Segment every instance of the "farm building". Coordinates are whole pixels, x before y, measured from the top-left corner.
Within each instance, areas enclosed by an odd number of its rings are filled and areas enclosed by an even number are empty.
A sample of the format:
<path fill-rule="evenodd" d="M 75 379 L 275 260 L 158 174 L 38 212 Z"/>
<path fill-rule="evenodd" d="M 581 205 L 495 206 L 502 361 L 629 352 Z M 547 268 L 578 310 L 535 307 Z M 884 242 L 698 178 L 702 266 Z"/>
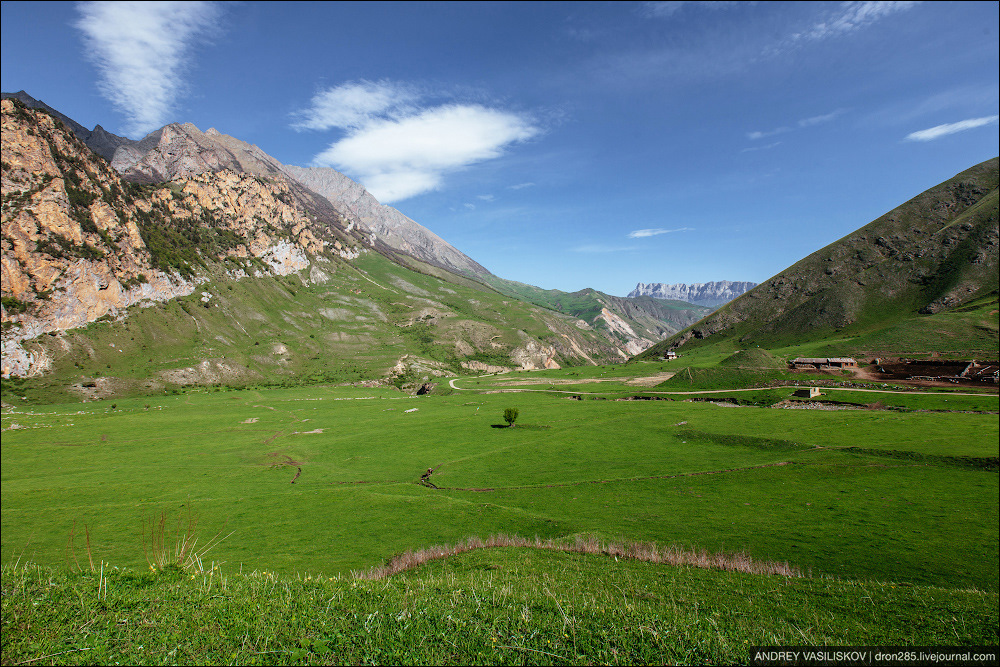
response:
<path fill-rule="evenodd" d="M 821 394 L 819 387 L 809 387 L 807 388 L 801 388 L 796 390 L 793 394 L 796 397 L 813 398 L 819 397 Z"/>
<path fill-rule="evenodd" d="M 663 358 L 665 360 L 674 360 L 678 358 L 678 356 L 676 352 L 672 350 L 668 350 L 668 351 L 664 353 Z"/>
<path fill-rule="evenodd" d="M 842 358 L 797 358 L 790 361 L 789 364 L 790 368 L 801 370 L 806 369 L 831 369 L 856 368 L 858 364 L 856 360 L 852 358 L 840 357 Z"/>

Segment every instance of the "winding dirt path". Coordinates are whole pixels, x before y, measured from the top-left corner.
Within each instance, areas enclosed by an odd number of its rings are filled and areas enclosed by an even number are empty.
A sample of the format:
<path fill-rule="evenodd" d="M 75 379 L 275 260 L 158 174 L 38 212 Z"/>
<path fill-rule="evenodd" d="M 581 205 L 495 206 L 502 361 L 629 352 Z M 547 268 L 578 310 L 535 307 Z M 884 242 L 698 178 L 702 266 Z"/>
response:
<path fill-rule="evenodd" d="M 743 388 L 687 391 L 643 391 L 642 394 L 673 395 L 690 395 L 760 391 L 774 388 L 772 387 Z M 609 395 L 622 393 L 621 391 L 611 392 L 576 391 L 545 389 L 526 389 L 512 388 L 508 385 L 498 390 L 504 393 L 533 392 L 554 393 L 582 395 Z M 938 395 L 938 391 L 932 394 L 924 392 L 896 390 L 834 387 L 820 387 L 824 391 L 847 391 L 873 393 L 933 395 Z M 470 378 L 454 378 L 449 381 L 449 385 L 453 390 L 479 392 L 483 393 L 494 390 L 472 389 L 459 387 L 454 383 L 460 379 L 475 379 L 492 376 L 492 374 L 487 374 Z M 955 396 L 990 396 L 994 394 L 964 392 L 941 392 L 940 395 Z M 597 380 L 597 382 L 612 381 L 620 381 L 621 377 L 604 380 Z M 788 389 L 805 388 L 798 385 L 786 385 Z"/>

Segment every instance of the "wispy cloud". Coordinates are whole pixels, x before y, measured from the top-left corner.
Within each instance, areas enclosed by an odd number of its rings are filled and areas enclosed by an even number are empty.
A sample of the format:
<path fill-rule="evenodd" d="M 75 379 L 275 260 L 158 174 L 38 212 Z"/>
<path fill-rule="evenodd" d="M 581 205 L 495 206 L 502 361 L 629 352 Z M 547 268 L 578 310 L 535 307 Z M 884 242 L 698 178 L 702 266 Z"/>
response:
<path fill-rule="evenodd" d="M 693 228 L 684 227 L 675 229 L 653 228 L 635 230 L 627 234 L 627 237 L 633 239 L 650 237 L 665 234 L 683 231 L 689 231 Z"/>
<path fill-rule="evenodd" d="M 637 45 L 623 50 L 596 54 L 591 70 L 607 83 L 619 86 L 645 82 L 651 77 L 685 81 L 737 75 L 765 61 L 788 58 L 809 45 L 846 37 L 878 24 L 920 3 L 913 2 L 858 1 L 834 3 L 796 3 L 797 10 L 776 10 L 766 3 L 738 2 L 650 2 L 640 5 L 637 11 L 654 21 L 685 23 L 682 31 L 654 46 Z M 688 15 L 715 9 L 718 20 L 695 22 Z"/>
<path fill-rule="evenodd" d="M 100 90 L 128 119 L 122 131 L 129 136 L 141 136 L 165 124 L 184 87 L 183 71 L 189 63 L 192 50 L 198 40 L 216 30 L 221 11 L 214 2 L 81 2 L 77 7 L 80 16 L 75 25 L 83 34 L 88 56 L 94 61 L 100 73 Z"/>
<path fill-rule="evenodd" d="M 847 109 L 837 109 L 829 113 L 815 116 L 799 120 L 797 125 L 802 128 L 823 124 L 833 120 L 847 111 Z"/>
<path fill-rule="evenodd" d="M 672 16 L 686 7 L 697 7 L 703 9 L 722 9 L 741 4 L 756 4 L 754 3 L 741 3 L 728 0 L 706 1 L 698 1 L 694 0 L 684 1 L 667 1 L 654 1 L 646 2 L 641 5 L 641 12 L 649 17 L 662 18 L 667 18 Z"/>
<path fill-rule="evenodd" d="M 295 128 L 321 130 L 336 128 L 346 131 L 346 135 L 315 157 L 313 165 L 333 167 L 356 176 L 375 197 L 384 202 L 398 201 L 441 187 L 445 174 L 479 162 L 500 157 L 509 145 L 530 139 L 540 132 L 533 119 L 526 115 L 475 104 L 421 105 L 422 95 L 410 87 L 385 81 L 375 83 L 364 81 L 347 83 L 320 93 L 313 98 L 311 107 L 296 114 Z"/>
<path fill-rule="evenodd" d="M 750 140 L 758 140 L 764 138 L 786 133 L 798 129 L 810 127 L 823 124 L 832 121 L 847 111 L 847 109 L 835 109 L 837 110 L 824 114 L 801 119 L 796 123 L 794 127 L 788 126 L 782 126 L 771 130 L 763 131 L 756 131 L 748 132 L 746 136 Z M 778 144 L 772 144 L 771 147 Z"/>
<path fill-rule="evenodd" d="M 525 182 L 517 184 L 509 186 L 508 185 L 508 189 L 514 190 L 518 190 L 526 188 L 535 186 L 536 184 L 532 182 Z"/>
<path fill-rule="evenodd" d="M 741 152 L 751 152 L 764 150 L 768 150 L 774 148 L 783 143 L 779 141 L 777 142 L 773 142 L 769 144 L 764 145 L 747 147 L 742 149 Z"/>
<path fill-rule="evenodd" d="M 892 14 L 907 10 L 920 3 L 912 1 L 896 1 L 869 0 L 863 1 L 844 2 L 833 12 L 823 19 L 813 24 L 809 29 L 791 35 L 789 42 L 799 42 L 818 41 L 858 31 Z"/>
<path fill-rule="evenodd" d="M 496 199 L 495 195 L 491 194 L 487 194 L 485 195 L 477 195 L 477 198 L 484 201 L 488 202 L 492 202 Z"/>
<path fill-rule="evenodd" d="M 751 140 L 756 140 L 785 133 L 790 132 L 792 128 L 783 126 L 767 131 L 756 131 L 748 132 L 746 136 Z"/>
<path fill-rule="evenodd" d="M 911 133 L 905 139 L 908 141 L 931 141 L 939 138 L 945 136 L 991 124 L 996 123 L 1000 120 L 1000 115 L 994 115 L 985 117 L 962 120 L 954 123 L 943 124 Z"/>

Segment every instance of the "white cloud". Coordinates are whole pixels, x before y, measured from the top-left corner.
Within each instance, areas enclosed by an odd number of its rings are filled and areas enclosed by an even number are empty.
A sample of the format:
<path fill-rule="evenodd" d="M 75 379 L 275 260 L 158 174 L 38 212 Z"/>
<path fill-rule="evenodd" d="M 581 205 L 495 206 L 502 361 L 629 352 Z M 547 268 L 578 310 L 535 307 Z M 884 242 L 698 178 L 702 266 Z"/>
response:
<path fill-rule="evenodd" d="M 377 199 L 384 202 L 399 201 L 440 187 L 445 174 L 482 161 L 500 157 L 509 145 L 529 139 L 540 132 L 530 117 L 477 104 L 449 104 L 424 108 L 418 107 L 419 97 L 412 89 L 384 82 L 349 83 L 323 92 L 314 97 L 312 108 L 298 114 L 301 119 L 295 126 L 301 129 L 327 129 L 336 127 L 346 130 L 346 135 L 315 157 L 313 165 L 333 167 L 356 176 Z"/>
<path fill-rule="evenodd" d="M 477 198 L 484 201 L 488 202 L 492 202 L 495 201 L 496 197 L 492 194 L 487 194 L 485 195 L 477 195 Z"/>
<path fill-rule="evenodd" d="M 368 81 L 348 83 L 322 91 L 312 98 L 310 108 L 296 114 L 301 119 L 291 126 L 296 129 L 327 130 L 333 128 L 351 129 L 361 127 L 376 117 L 398 116 L 406 113 L 420 97 L 414 90 L 385 81 L 374 82 Z"/>
<path fill-rule="evenodd" d="M 463 206 L 468 210 L 473 210 L 476 208 L 475 204 L 471 203 L 464 203 Z"/>
<path fill-rule="evenodd" d="M 658 235 L 683 231 L 690 231 L 691 228 L 684 227 L 682 228 L 672 229 L 654 228 L 634 230 L 627 235 L 628 238 L 644 238 Z"/>
<path fill-rule="evenodd" d="M 998 122 L 1000 116 L 996 115 L 964 120 L 953 123 L 944 124 L 908 134 L 905 139 L 909 141 L 930 141 L 948 135 L 983 126 Z"/>
<path fill-rule="evenodd" d="M 130 136 L 141 136 L 165 124 L 183 88 L 182 74 L 196 40 L 215 29 L 220 13 L 214 2 L 83 2 L 77 8 L 81 16 L 74 26 L 82 31 L 88 55 L 97 65 L 101 75 L 100 90 L 128 119 L 123 131 Z"/>
<path fill-rule="evenodd" d="M 509 186 L 508 185 L 508 189 L 514 190 L 518 190 L 526 188 L 535 186 L 536 184 L 532 182 L 525 182 L 517 184 Z"/>

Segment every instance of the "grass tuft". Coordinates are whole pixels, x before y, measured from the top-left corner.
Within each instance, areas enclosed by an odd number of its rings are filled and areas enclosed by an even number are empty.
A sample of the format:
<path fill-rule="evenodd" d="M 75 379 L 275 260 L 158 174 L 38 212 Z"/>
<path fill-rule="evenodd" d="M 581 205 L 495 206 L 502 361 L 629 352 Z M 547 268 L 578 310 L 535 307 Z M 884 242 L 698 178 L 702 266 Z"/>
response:
<path fill-rule="evenodd" d="M 232 535 L 235 530 L 224 536 L 225 525 L 206 543 L 198 549 L 199 538 L 196 533 L 198 521 L 189 508 L 186 517 L 179 513 L 175 522 L 168 519 L 167 513 L 162 511 L 158 517 L 143 518 L 143 542 L 144 554 L 151 570 L 175 569 L 205 572 L 203 557 L 222 541 Z M 88 533 L 88 555 L 89 553 L 89 531 Z M 91 568 L 93 571 L 93 562 L 91 558 Z"/>

